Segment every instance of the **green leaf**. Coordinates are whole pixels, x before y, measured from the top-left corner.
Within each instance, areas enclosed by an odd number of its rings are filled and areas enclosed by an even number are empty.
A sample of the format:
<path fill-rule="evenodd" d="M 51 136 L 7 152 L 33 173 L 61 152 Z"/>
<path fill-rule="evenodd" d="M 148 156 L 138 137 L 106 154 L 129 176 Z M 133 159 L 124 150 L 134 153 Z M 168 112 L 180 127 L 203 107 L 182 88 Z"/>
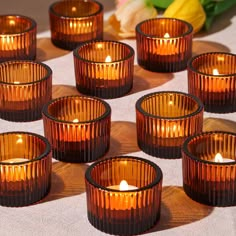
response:
<path fill-rule="evenodd" d="M 214 9 L 214 15 L 218 15 L 229 9 L 234 5 L 236 4 L 236 0 L 223 0 L 225 1 L 217 2 Z"/>
<path fill-rule="evenodd" d="M 174 0 L 151 0 L 153 5 L 154 6 L 158 8 L 166 9 Z"/>
<path fill-rule="evenodd" d="M 204 9 L 206 13 L 205 29 L 206 27 L 207 31 L 210 27 L 215 17 L 216 16 L 223 13 L 235 5 L 236 5 L 236 0 L 201 0 L 201 4 L 203 4 Z"/>

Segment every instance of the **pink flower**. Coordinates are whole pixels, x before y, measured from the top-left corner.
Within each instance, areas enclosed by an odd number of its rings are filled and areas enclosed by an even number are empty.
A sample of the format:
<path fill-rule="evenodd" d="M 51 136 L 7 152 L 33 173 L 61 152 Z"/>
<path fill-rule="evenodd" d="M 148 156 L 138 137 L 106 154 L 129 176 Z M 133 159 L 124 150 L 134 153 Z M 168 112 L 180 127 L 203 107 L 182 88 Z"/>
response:
<path fill-rule="evenodd" d="M 122 5 L 128 1 L 129 0 L 116 0 L 116 7 L 118 8 Z"/>
<path fill-rule="evenodd" d="M 147 2 L 149 1 L 141 0 L 121 0 L 117 1 L 118 6 L 119 6 L 114 14 L 109 18 L 109 22 L 112 27 L 116 32 L 118 36 L 124 38 L 135 37 L 135 28 L 138 23 L 142 21 L 147 19 L 156 17 L 157 16 L 157 12 L 155 8 L 149 3 L 148 5 Z"/>

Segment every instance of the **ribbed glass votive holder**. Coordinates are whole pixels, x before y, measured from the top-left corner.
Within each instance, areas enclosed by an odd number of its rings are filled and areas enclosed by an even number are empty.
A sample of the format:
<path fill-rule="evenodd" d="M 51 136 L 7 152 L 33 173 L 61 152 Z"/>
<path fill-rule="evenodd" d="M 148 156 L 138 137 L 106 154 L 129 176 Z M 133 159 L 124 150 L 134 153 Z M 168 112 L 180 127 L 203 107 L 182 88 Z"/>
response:
<path fill-rule="evenodd" d="M 31 18 L 25 16 L 17 15 L 0 15 L 0 63 L 9 60 L 34 60 L 36 56 L 36 37 L 37 25 L 35 21 Z"/>
<path fill-rule="evenodd" d="M 42 199 L 49 192 L 51 183 L 51 150 L 49 142 L 43 137 L 39 135 L 27 132 L 9 132 L 9 133 L 0 133 L 0 205 L 12 207 L 16 207 L 25 206 L 36 202 Z"/>
<path fill-rule="evenodd" d="M 182 150 L 183 180 L 183 184 L 184 190 L 189 197 L 198 202 L 209 205 L 218 206 L 227 206 L 236 205 L 236 134 L 222 131 L 217 131 L 213 132 L 207 132 L 192 136 L 185 140 Z"/>
<path fill-rule="evenodd" d="M 221 52 L 211 52 L 198 55 L 194 57 L 189 61 L 188 66 L 188 92 L 200 98 L 204 104 L 205 110 L 209 112 L 221 113 L 236 112 L 236 66 L 235 68 L 236 60 L 236 54 L 227 53 Z"/>
<path fill-rule="evenodd" d="M 51 36 L 52 43 L 56 46 L 64 49 L 71 50 L 75 49 L 78 45 L 87 41 L 103 39 L 103 8 L 102 4 L 96 1 L 90 0 L 71 0 L 69 1 L 59 1 L 52 4 L 49 9 Z"/>
<path fill-rule="evenodd" d="M 163 158 L 181 158 L 181 147 L 184 141 L 188 136 L 202 132 L 203 124 L 203 114 L 204 110 L 202 102 L 194 96 L 185 93 L 173 91 L 163 91 L 161 92 L 156 92 L 148 94 L 140 98 L 136 103 L 136 123 L 138 144 L 142 151 L 153 156 Z"/>
<path fill-rule="evenodd" d="M 42 118 L 42 106 L 46 103 L 51 99 L 52 95 L 52 71 L 46 64 L 38 62 L 30 61 L 19 60 L 17 61 L 11 61 L 0 63 L 0 117 L 7 120 L 12 121 L 23 122 L 36 120 Z"/>
<path fill-rule="evenodd" d="M 138 64 L 145 69 L 156 72 L 174 72 L 186 69 L 187 65 L 187 61 L 191 58 L 192 54 L 192 47 L 193 27 L 188 23 L 184 21 L 178 19 L 170 18 L 155 18 L 153 19 L 149 19 L 139 23 L 136 27 L 136 36 L 137 54 Z"/>
<path fill-rule="evenodd" d="M 82 45 L 74 50 L 74 61 L 76 84 L 77 90 L 82 93 L 91 95 L 103 98 L 115 98 L 120 97 L 128 93 L 132 88 L 133 84 L 134 50 L 128 45 L 120 42 L 112 41 L 93 41 Z"/>
<path fill-rule="evenodd" d="M 91 165 L 86 171 L 85 178 L 87 201 L 87 209 L 88 219 L 91 224 L 98 229 L 107 233 L 121 235 L 130 235 L 139 234 L 149 229 L 156 224 L 160 217 L 162 184 L 162 171 L 157 165 L 147 160 L 141 158 L 129 156 L 119 156 L 102 160 Z"/>
<path fill-rule="evenodd" d="M 44 106 L 43 113 L 44 134 L 51 144 L 52 146 L 53 157 L 58 160 L 66 162 L 91 162 L 103 156 L 108 151 L 110 143 L 111 110 L 109 104 L 95 97 L 75 96 L 68 96 L 55 99 Z"/>

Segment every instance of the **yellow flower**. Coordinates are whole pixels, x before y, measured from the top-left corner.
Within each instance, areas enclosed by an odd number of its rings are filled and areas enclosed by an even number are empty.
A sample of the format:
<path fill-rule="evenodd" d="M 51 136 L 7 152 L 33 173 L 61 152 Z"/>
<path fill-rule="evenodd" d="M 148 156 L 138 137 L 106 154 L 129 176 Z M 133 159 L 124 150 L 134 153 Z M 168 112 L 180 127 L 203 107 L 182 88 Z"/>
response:
<path fill-rule="evenodd" d="M 118 8 L 116 12 L 109 18 L 109 23 L 120 37 L 125 38 L 131 37 L 135 37 L 135 28 L 138 23 L 142 21 L 147 19 L 156 17 L 157 16 L 157 12 L 155 8 L 151 5 L 146 3 L 146 1 L 142 0 L 128 0 Z"/>
<path fill-rule="evenodd" d="M 203 26 L 206 19 L 206 15 L 204 10 L 199 0 L 174 0 L 174 2 L 170 4 L 168 8 L 165 10 L 164 15 L 166 17 L 170 17 L 179 19 L 184 20 L 192 24 L 194 31 L 194 33 L 198 32 L 202 27 Z"/>

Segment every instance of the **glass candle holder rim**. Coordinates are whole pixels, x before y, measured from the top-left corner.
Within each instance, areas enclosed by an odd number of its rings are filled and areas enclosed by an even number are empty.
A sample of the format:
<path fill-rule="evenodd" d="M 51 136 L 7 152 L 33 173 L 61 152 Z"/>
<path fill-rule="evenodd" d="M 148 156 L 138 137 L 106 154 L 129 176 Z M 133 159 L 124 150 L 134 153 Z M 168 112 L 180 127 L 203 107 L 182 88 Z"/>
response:
<path fill-rule="evenodd" d="M 184 142 L 183 143 L 182 148 L 181 148 L 183 153 L 184 153 L 190 158 L 195 161 L 199 161 L 203 163 L 214 165 L 234 165 L 236 164 L 236 160 L 235 160 L 232 162 L 214 162 L 206 160 L 201 159 L 191 153 L 188 148 L 188 144 L 193 140 L 201 136 L 204 136 L 214 134 L 226 134 L 236 136 L 236 133 L 225 131 L 205 131 L 207 132 L 203 132 L 196 134 L 192 135 L 186 138 Z"/>
<path fill-rule="evenodd" d="M 156 18 L 152 18 L 144 20 L 138 23 L 135 28 L 136 32 L 138 32 L 140 34 L 145 36 L 145 37 L 153 39 L 153 38 L 160 39 L 170 40 L 171 39 L 178 39 L 190 34 L 193 33 L 193 26 L 189 23 L 186 21 L 179 19 L 175 18 L 163 17 L 160 17 Z M 147 22 L 154 21 L 165 20 L 165 19 L 169 20 L 176 21 L 180 22 L 186 25 L 187 25 L 188 29 L 186 32 L 178 36 L 171 36 L 167 38 L 163 37 L 159 37 L 154 35 L 144 33 L 141 29 L 141 25 Z"/>
<path fill-rule="evenodd" d="M 96 161 L 88 167 L 85 173 L 85 177 L 88 182 L 95 187 L 101 189 L 105 191 L 112 192 L 120 192 L 124 193 L 131 192 L 138 192 L 146 190 L 151 188 L 158 184 L 163 178 L 163 174 L 161 169 L 158 165 L 151 161 L 146 159 L 134 156 L 116 156 L 112 157 L 106 158 L 102 160 Z M 101 163 L 114 160 L 121 160 L 122 162 L 122 158 L 124 160 L 134 160 L 140 162 L 144 162 L 152 166 L 155 170 L 157 175 L 154 181 L 142 187 L 138 187 L 137 189 L 123 190 L 118 190 L 109 188 L 101 185 L 94 181 L 91 176 L 91 173 L 94 167 L 101 164 Z"/>
<path fill-rule="evenodd" d="M 159 118 L 163 120 L 173 120 L 171 121 L 177 120 L 188 117 L 191 117 L 201 112 L 204 108 L 204 106 L 202 102 L 198 97 L 194 96 L 194 95 L 179 91 L 160 91 L 156 92 L 151 92 L 153 93 L 146 94 L 139 98 L 136 102 L 136 109 L 140 112 L 144 114 L 149 117 L 155 118 Z M 178 94 L 189 97 L 190 98 L 195 101 L 198 106 L 196 110 L 193 112 L 186 115 L 176 117 L 172 117 L 155 115 L 149 113 L 142 109 L 141 104 L 145 99 L 157 94 L 168 94 L 166 93 Z"/>
<path fill-rule="evenodd" d="M 4 37 L 10 35 L 12 36 L 17 35 L 21 35 L 32 30 L 36 27 L 37 27 L 37 23 L 33 18 L 26 16 L 18 14 L 2 14 L 4 15 L 0 15 L 0 20 L 3 17 L 7 18 L 10 17 L 22 18 L 30 22 L 31 23 L 30 27 L 21 32 L 17 33 L 9 33 L 5 34 L 0 32 L 0 37 Z"/>
<path fill-rule="evenodd" d="M 51 146 L 48 140 L 43 136 L 39 134 L 31 132 L 25 131 L 10 131 L 12 132 L 8 132 L 0 133 L 0 136 L 7 135 L 15 134 L 16 135 L 25 135 L 32 136 L 36 137 L 41 140 L 45 143 L 45 150 L 38 156 L 32 159 L 28 159 L 25 161 L 23 161 L 15 163 L 8 162 L 4 161 L 5 162 L 0 161 L 0 165 L 9 165 L 13 166 L 22 164 L 31 163 L 42 159 L 46 157 L 50 154 L 51 150 Z"/>
<path fill-rule="evenodd" d="M 42 62 L 29 60 L 10 60 L 8 61 L 7 61 L 0 63 L 0 69 L 3 66 L 17 64 L 21 64 L 25 63 L 26 64 L 31 64 L 40 65 L 45 68 L 47 72 L 46 75 L 39 79 L 34 81 L 28 82 L 13 83 L 9 82 L 2 81 L 1 77 L 0 80 L 0 84 L 4 84 L 14 86 L 36 84 L 48 79 L 48 78 L 52 76 L 52 70 L 49 66 Z"/>
<path fill-rule="evenodd" d="M 197 59 L 201 58 L 199 57 L 204 57 L 208 55 L 215 55 L 219 54 L 224 55 L 228 55 L 234 57 L 236 57 L 236 54 L 231 53 L 227 52 L 220 52 L 216 51 L 214 52 L 209 52 L 203 53 L 196 55 L 189 59 L 188 63 L 187 64 L 188 69 L 189 69 L 195 72 L 196 73 L 209 76 L 212 77 L 220 77 L 231 76 L 235 76 L 236 78 L 236 71 L 235 73 L 227 74 L 219 74 L 215 75 L 212 73 L 213 74 L 204 73 L 198 70 L 193 66 L 193 62 Z"/>
<path fill-rule="evenodd" d="M 82 60 L 86 62 L 100 64 L 110 64 L 117 63 L 122 61 L 127 60 L 132 57 L 134 56 L 135 52 L 133 48 L 129 45 L 125 43 L 113 40 L 91 40 L 93 41 L 86 42 L 80 45 L 75 49 L 74 48 L 73 54 L 76 58 Z M 96 44 L 97 43 L 115 43 L 113 44 L 121 45 L 128 48 L 130 52 L 129 53 L 126 57 L 124 57 L 119 60 L 113 60 L 110 62 L 104 62 L 92 60 L 89 60 L 85 58 L 80 56 L 79 51 L 81 49 L 84 47 L 88 46 L 92 44 Z"/>
<path fill-rule="evenodd" d="M 55 122 L 67 124 L 79 125 L 84 124 L 88 124 L 99 121 L 103 119 L 111 114 L 111 108 L 109 104 L 105 101 L 96 97 L 79 95 L 68 95 L 70 96 L 65 96 L 56 98 L 51 100 L 43 106 L 42 113 L 44 115 L 50 119 L 55 121 Z M 105 107 L 105 111 L 102 115 L 97 118 L 89 120 L 83 121 L 74 122 L 72 121 L 58 119 L 50 114 L 49 115 L 48 108 L 49 106 L 61 100 L 67 99 L 71 99 L 72 98 L 85 98 L 89 100 L 96 100 L 101 102 Z"/>
<path fill-rule="evenodd" d="M 66 16 L 62 14 L 60 14 L 54 10 L 54 6 L 58 4 L 66 4 L 66 1 L 57 1 L 53 3 L 49 6 L 49 11 L 53 13 L 55 15 L 59 17 L 63 17 L 65 19 L 84 19 L 84 20 L 91 17 L 96 15 L 102 12 L 103 10 L 103 5 L 99 2 L 95 0 L 78 1 L 76 0 L 70 0 L 70 2 L 89 2 L 96 3 L 99 7 L 98 11 L 97 11 L 92 14 L 91 14 L 84 16 Z"/>

